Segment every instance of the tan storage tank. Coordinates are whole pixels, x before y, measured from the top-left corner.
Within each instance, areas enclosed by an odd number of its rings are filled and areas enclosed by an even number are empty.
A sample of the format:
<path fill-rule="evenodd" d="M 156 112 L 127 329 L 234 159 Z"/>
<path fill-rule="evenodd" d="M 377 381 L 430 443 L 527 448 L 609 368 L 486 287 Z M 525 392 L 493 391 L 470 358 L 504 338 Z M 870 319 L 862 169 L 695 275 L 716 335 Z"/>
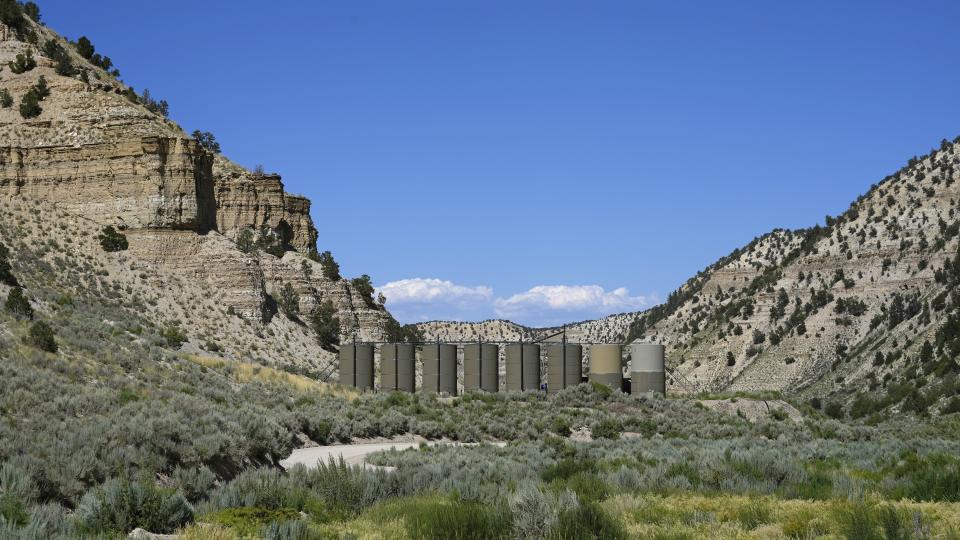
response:
<path fill-rule="evenodd" d="M 389 343 L 382 345 L 380 357 L 381 375 L 381 382 L 380 386 L 382 390 L 392 391 L 415 392 L 416 363 L 415 359 L 416 345 L 405 343 Z"/>
<path fill-rule="evenodd" d="M 589 377 L 590 381 L 604 384 L 616 390 L 621 389 L 623 384 L 622 367 L 622 347 L 618 344 L 598 344 L 592 346 L 590 350 L 590 366 Z"/>
<path fill-rule="evenodd" d="M 646 343 L 634 343 L 629 346 L 631 358 L 631 394 L 657 393 L 665 395 L 666 386 L 665 369 L 665 346 L 660 344 Z"/>
<path fill-rule="evenodd" d="M 423 372 L 422 377 L 422 391 L 429 393 L 440 393 L 452 396 L 457 395 L 457 346 L 450 344 L 432 344 L 423 346 L 422 355 Z"/>
<path fill-rule="evenodd" d="M 547 387 L 548 393 L 555 393 L 565 388 L 578 385 L 582 379 L 582 346 L 578 344 L 553 344 L 546 347 L 547 364 Z"/>
<path fill-rule="evenodd" d="M 491 344 L 478 343 L 464 345 L 464 391 L 481 390 L 487 392 L 497 392 L 499 388 L 499 346 Z"/>
<path fill-rule="evenodd" d="M 342 345 L 339 352 L 340 364 L 340 381 L 342 385 L 353 387 L 363 390 L 371 390 L 374 386 L 374 345 L 350 343 Z"/>
<path fill-rule="evenodd" d="M 540 386 L 540 346 L 535 344 L 517 344 L 506 345 L 506 391 L 515 391 L 538 390 Z"/>

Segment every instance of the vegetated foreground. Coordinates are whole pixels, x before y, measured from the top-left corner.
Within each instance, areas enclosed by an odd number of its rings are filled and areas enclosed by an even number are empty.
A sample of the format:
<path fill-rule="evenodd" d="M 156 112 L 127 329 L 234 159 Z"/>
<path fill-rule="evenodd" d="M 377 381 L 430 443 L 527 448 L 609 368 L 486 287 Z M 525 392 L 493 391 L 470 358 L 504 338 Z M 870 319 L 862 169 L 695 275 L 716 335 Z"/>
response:
<path fill-rule="evenodd" d="M 812 381 L 795 412 L 759 399 L 784 396 L 690 396 L 678 399 L 646 399 L 587 384 L 548 397 L 538 394 L 470 394 L 450 400 L 406 394 L 361 394 L 323 383 L 341 333 L 356 326 L 364 339 L 415 340 L 417 329 L 400 327 L 373 292 L 369 276 L 343 280 L 330 252 L 318 253 L 308 200 L 285 193 L 279 176 L 243 169 L 225 159 L 211 133 L 187 134 L 168 117 L 168 104 L 123 83 L 111 61 L 85 37 L 70 42 L 43 25 L 36 3 L 0 0 L 0 135 L 0 188 L 0 415 L 0 539 L 124 538 L 137 528 L 189 538 L 656 538 L 749 537 L 960 538 L 960 399 L 956 398 L 960 259 L 955 258 L 960 220 L 954 212 L 958 156 L 955 141 L 912 163 L 823 229 L 773 234 L 730 256 L 651 311 L 582 325 L 581 332 L 665 340 L 682 351 L 679 366 L 714 389 L 745 388 L 779 373 L 782 387 Z M 402 436 L 470 442 L 508 442 L 507 446 L 433 447 L 370 456 L 370 463 L 394 467 L 394 473 L 333 464 L 283 471 L 277 464 L 299 446 Z M 884 284 L 884 297 L 853 296 L 866 283 Z M 711 410 L 698 399 L 725 397 L 729 415 Z M 791 342 L 808 357 L 778 355 Z M 926 287 L 903 295 L 898 287 L 913 283 Z"/>
<path fill-rule="evenodd" d="M 868 425 L 832 419 L 803 403 L 801 423 L 776 407 L 762 417 L 714 412 L 694 398 L 668 399 L 630 396 L 588 383 L 548 397 L 538 394 L 470 394 L 450 400 L 407 394 L 361 394 L 273 368 L 181 349 L 169 330 L 151 318 L 138 289 L 116 284 L 123 252 L 90 259 L 75 247 L 82 238 L 51 241 L 53 229 L 36 215 L 6 207 L 20 222 L 0 221 L 2 293 L 6 298 L 0 343 L 0 538 L 122 538 L 136 528 L 194 538 L 537 538 L 856 536 L 870 538 L 955 537 L 960 526 L 960 419 L 955 413 L 917 421 L 915 417 L 894 418 Z M 284 472 L 276 465 L 297 446 L 406 435 L 471 442 L 508 441 L 507 447 L 433 447 L 371 456 L 371 463 L 396 467 L 396 472 L 370 471 L 336 464 Z M 148 267 L 138 272 L 140 282 L 156 279 Z M 739 397 L 745 411 L 759 409 L 748 397 Z M 47 332 L 34 331 L 42 321 Z"/>

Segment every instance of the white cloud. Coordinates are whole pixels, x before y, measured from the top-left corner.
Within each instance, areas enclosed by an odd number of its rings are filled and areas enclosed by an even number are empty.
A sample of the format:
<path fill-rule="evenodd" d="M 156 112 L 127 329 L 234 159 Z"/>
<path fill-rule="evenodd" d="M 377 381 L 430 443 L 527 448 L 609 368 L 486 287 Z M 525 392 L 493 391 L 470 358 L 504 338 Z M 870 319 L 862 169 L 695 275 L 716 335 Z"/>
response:
<path fill-rule="evenodd" d="M 498 298 L 495 302 L 496 313 L 500 316 L 511 319 L 529 317 L 541 318 L 568 315 L 577 318 L 608 315 L 613 313 L 638 310 L 649 305 L 650 299 L 643 296 L 631 296 L 626 288 L 618 288 L 612 291 L 606 291 L 603 287 L 596 285 L 552 285 L 550 286 L 536 286 L 525 292 L 513 295 L 506 299 Z"/>
<path fill-rule="evenodd" d="M 458 285 L 450 281 L 433 278 L 414 278 L 390 282 L 378 288 L 378 292 L 382 293 L 386 296 L 388 309 L 402 322 L 410 322 L 439 319 L 448 320 L 465 320 L 476 317 L 485 318 L 485 313 L 492 300 L 493 291 L 490 287 Z"/>
<path fill-rule="evenodd" d="M 604 316 L 615 313 L 640 310 L 650 305 L 654 299 L 644 296 L 631 296 L 626 287 L 608 291 L 597 285 L 547 285 L 534 287 L 525 292 L 506 297 L 495 297 L 493 289 L 487 286 L 466 286 L 435 278 L 413 278 L 388 283 L 378 288 L 387 298 L 387 307 L 402 323 L 429 320 L 481 320 L 495 317 L 506 318 L 528 325 L 545 326 Z"/>

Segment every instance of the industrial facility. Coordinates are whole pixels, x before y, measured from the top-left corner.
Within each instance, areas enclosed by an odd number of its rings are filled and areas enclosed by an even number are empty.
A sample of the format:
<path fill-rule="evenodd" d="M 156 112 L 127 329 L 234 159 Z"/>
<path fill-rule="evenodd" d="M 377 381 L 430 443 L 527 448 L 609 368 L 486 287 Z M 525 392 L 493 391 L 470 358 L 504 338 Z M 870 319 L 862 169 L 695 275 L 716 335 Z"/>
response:
<path fill-rule="evenodd" d="M 393 343 L 355 342 L 341 345 L 339 355 L 341 384 L 363 390 L 416 392 L 418 386 L 422 392 L 455 397 L 461 391 L 507 392 L 538 390 L 552 394 L 568 387 L 591 381 L 634 394 L 666 394 L 665 346 L 652 343 L 633 343 L 626 346 L 628 361 L 624 359 L 624 345 L 610 343 L 570 344 L 565 340 L 553 343 L 521 342 Z M 375 384 L 376 366 L 375 359 L 380 352 L 380 385 Z M 588 370 L 584 375 L 584 354 L 586 347 Z M 504 359 L 503 381 L 501 385 L 501 351 Z M 628 376 L 624 376 L 624 367 L 629 364 Z M 420 367 L 418 381 L 418 356 Z"/>

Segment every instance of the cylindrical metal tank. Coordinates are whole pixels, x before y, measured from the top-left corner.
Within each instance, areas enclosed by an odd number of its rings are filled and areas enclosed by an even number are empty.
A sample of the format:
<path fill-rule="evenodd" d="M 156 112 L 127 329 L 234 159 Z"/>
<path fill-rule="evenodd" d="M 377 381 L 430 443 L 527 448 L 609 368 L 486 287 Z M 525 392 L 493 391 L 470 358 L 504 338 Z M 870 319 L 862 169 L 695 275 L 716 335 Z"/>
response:
<path fill-rule="evenodd" d="M 497 345 L 481 343 L 464 345 L 464 391 L 479 390 L 496 393 L 499 389 L 499 349 Z"/>
<path fill-rule="evenodd" d="M 430 393 L 442 393 L 453 396 L 457 395 L 457 346 L 450 344 L 431 344 L 423 346 L 422 355 L 423 370 L 422 381 L 422 391 Z"/>
<path fill-rule="evenodd" d="M 666 386 L 665 369 L 665 349 L 664 345 L 649 343 L 634 343 L 629 346 L 631 358 L 631 394 L 640 394 L 654 392 L 665 395 Z"/>
<path fill-rule="evenodd" d="M 415 392 L 416 363 L 415 358 L 415 345 L 404 343 L 388 343 L 381 346 L 381 390 L 394 391 Z"/>
<path fill-rule="evenodd" d="M 506 345 L 506 391 L 538 390 L 540 386 L 540 346 L 535 344 L 516 344 Z"/>
<path fill-rule="evenodd" d="M 339 353 L 340 363 L 340 381 L 342 385 L 353 387 L 363 390 L 374 389 L 374 345 L 350 343 L 341 345 Z"/>
<path fill-rule="evenodd" d="M 577 344 L 554 344 L 547 346 L 546 351 L 548 368 L 547 387 L 548 393 L 555 393 L 567 387 L 580 385 L 582 374 L 582 346 Z"/>
<path fill-rule="evenodd" d="M 609 386 L 614 389 L 622 389 L 622 372 L 621 367 L 622 349 L 619 344 L 598 344 L 592 346 L 590 350 L 590 364 L 589 379 L 593 382 L 598 382 Z"/>

